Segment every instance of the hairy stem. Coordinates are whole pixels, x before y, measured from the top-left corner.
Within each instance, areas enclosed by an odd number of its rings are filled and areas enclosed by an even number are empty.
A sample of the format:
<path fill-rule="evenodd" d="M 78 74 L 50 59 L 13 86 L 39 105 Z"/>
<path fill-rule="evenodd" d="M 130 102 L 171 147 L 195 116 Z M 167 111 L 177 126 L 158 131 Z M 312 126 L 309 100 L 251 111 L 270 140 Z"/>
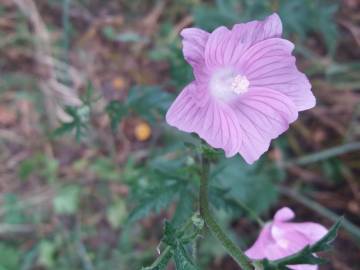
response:
<path fill-rule="evenodd" d="M 239 265 L 244 270 L 249 270 L 253 269 L 250 263 L 249 259 L 241 250 L 226 234 L 223 230 L 217 223 L 212 215 L 209 207 L 208 192 L 208 183 L 210 164 L 206 157 L 203 154 L 202 159 L 201 177 L 200 194 L 200 213 L 211 233 L 219 240 L 226 250 Z"/>

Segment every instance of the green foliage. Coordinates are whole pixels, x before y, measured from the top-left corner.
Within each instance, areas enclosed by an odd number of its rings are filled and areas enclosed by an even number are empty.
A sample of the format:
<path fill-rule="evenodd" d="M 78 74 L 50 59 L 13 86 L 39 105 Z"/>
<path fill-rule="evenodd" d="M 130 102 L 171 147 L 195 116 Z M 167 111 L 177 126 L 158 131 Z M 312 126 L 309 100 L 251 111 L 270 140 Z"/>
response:
<path fill-rule="evenodd" d="M 264 166 L 264 161 L 260 161 L 251 166 L 248 165 L 238 157 L 233 157 L 235 158 L 222 160 L 213 170 L 212 174 L 214 178 L 214 182 L 215 189 L 210 193 L 211 199 L 218 208 L 228 208 L 232 206 L 239 209 L 236 202 L 240 202 L 259 214 L 264 212 L 276 202 L 278 195 L 276 187 L 276 181 L 282 180 L 278 176 L 281 174 L 274 168 Z"/>
<path fill-rule="evenodd" d="M 186 244 L 188 244 L 195 240 L 202 229 L 204 224 L 203 220 L 196 214 L 180 228 L 178 229 L 171 223 L 165 220 L 164 229 L 164 234 L 162 242 L 167 245 L 160 257 L 149 267 L 142 268 L 142 270 L 161 270 L 165 269 L 172 256 L 175 263 L 176 270 L 197 270 L 198 268 L 192 260 L 188 252 Z M 191 227 L 193 228 L 193 232 L 191 232 Z"/>
<path fill-rule="evenodd" d="M 88 129 L 88 125 L 90 109 L 89 106 L 85 105 L 84 106 L 76 107 L 67 106 L 64 111 L 70 116 L 71 120 L 68 122 L 61 123 L 63 124 L 52 133 L 56 137 L 61 136 L 67 133 L 71 133 L 74 132 L 76 139 L 79 143 L 81 139 L 86 136 Z"/>
<path fill-rule="evenodd" d="M 6 193 L 4 196 L 4 204 L 3 204 L 5 211 L 4 219 L 5 223 L 12 224 L 18 224 L 25 223 L 27 219 L 23 208 L 17 195 L 12 193 Z"/>
<path fill-rule="evenodd" d="M 157 86 L 140 86 L 138 87 L 134 87 L 130 90 L 127 101 L 127 106 L 136 113 L 142 117 L 150 122 L 154 122 L 159 115 L 164 115 L 169 106 L 173 99 L 173 97 L 162 89 L 161 87 Z"/>
<path fill-rule="evenodd" d="M 20 263 L 19 259 L 21 255 L 20 251 L 17 249 L 5 244 L 1 243 L 0 244 L 0 270 L 16 270 L 20 269 Z"/>
<path fill-rule="evenodd" d="M 57 178 L 59 167 L 59 161 L 42 153 L 38 153 L 22 161 L 19 166 L 18 170 L 18 174 L 20 179 L 25 181 L 29 179 L 31 175 L 36 175 L 41 177 L 46 180 L 50 183 L 54 183 Z"/>
<path fill-rule="evenodd" d="M 114 100 L 109 103 L 106 108 L 106 112 L 108 115 L 110 119 L 111 123 L 111 128 L 114 130 L 116 130 L 120 122 L 123 118 L 123 117 L 127 115 L 128 109 L 128 107 L 123 103 L 116 100 Z"/>
<path fill-rule="evenodd" d="M 270 261 L 266 259 L 262 261 L 263 267 L 264 265 L 264 270 L 289 270 L 288 265 L 308 264 L 313 265 L 323 264 L 328 261 L 323 259 L 316 256 L 315 253 L 330 250 L 332 244 L 336 238 L 339 229 L 341 225 L 342 218 L 335 223 L 325 236 L 311 246 L 307 246 L 296 254 L 274 261 Z"/>
<path fill-rule="evenodd" d="M 140 201 L 138 202 L 139 206 L 134 209 L 130 214 L 129 219 L 130 222 L 134 222 L 149 215 L 152 211 L 158 213 L 176 199 L 176 195 L 178 194 L 179 189 L 181 189 L 180 185 L 176 183 L 169 183 L 169 181 L 167 186 L 165 182 L 163 187 L 155 189 L 150 189 L 149 191 L 145 191 L 146 195 L 142 197 Z"/>
<path fill-rule="evenodd" d="M 171 95 L 165 92 L 161 87 L 157 86 L 137 86 L 130 89 L 129 94 L 127 100 L 121 102 L 116 100 L 112 101 L 107 105 L 106 110 L 111 122 L 111 126 L 113 130 L 117 129 L 118 125 L 123 118 L 132 114 L 133 113 L 138 115 L 150 122 L 155 122 L 159 116 L 163 115 L 168 107 L 172 99 Z"/>
<path fill-rule="evenodd" d="M 120 180 L 120 173 L 119 169 L 112 159 L 107 157 L 97 157 L 90 165 L 89 163 L 88 169 L 92 172 L 99 178 L 102 180 L 112 181 L 116 181 Z"/>
<path fill-rule="evenodd" d="M 72 185 L 70 186 L 66 186 L 60 189 L 57 194 L 53 201 L 53 203 L 54 209 L 57 214 L 74 214 L 77 212 L 79 205 L 80 193 L 80 189 L 78 186 Z"/>
<path fill-rule="evenodd" d="M 185 248 L 180 238 L 178 238 L 176 229 L 175 229 L 171 223 L 167 222 L 165 222 L 164 235 L 163 242 L 165 243 L 173 249 L 175 265 L 177 270 L 193 270 L 197 269 L 195 265 L 192 261 Z"/>
<path fill-rule="evenodd" d="M 39 248 L 39 252 L 38 263 L 42 266 L 49 268 L 51 268 L 54 266 L 55 262 L 55 255 L 57 247 L 55 243 L 54 243 L 50 241 L 44 240 L 40 243 Z"/>
<path fill-rule="evenodd" d="M 120 228 L 121 225 L 123 225 L 128 215 L 126 206 L 125 201 L 121 199 L 117 199 L 107 210 L 107 219 L 113 228 L 116 229 Z"/>

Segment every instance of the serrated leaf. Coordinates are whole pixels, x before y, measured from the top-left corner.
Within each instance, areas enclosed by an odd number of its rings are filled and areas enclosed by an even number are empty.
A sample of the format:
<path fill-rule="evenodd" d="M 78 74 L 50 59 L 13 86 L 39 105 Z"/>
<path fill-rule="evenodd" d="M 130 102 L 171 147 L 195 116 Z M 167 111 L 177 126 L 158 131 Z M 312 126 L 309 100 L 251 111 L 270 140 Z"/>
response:
<path fill-rule="evenodd" d="M 129 218 L 129 222 L 134 222 L 147 216 L 152 212 L 158 213 L 167 206 L 174 200 L 176 199 L 176 194 L 180 191 L 179 186 L 175 184 L 171 186 L 165 186 L 161 188 L 154 190 L 141 200 L 138 207 L 137 207 L 130 213 Z"/>
<path fill-rule="evenodd" d="M 175 265 L 177 270 L 196 270 L 199 269 L 195 266 L 190 257 L 185 249 L 185 247 L 180 243 L 178 243 L 174 251 L 174 257 Z"/>

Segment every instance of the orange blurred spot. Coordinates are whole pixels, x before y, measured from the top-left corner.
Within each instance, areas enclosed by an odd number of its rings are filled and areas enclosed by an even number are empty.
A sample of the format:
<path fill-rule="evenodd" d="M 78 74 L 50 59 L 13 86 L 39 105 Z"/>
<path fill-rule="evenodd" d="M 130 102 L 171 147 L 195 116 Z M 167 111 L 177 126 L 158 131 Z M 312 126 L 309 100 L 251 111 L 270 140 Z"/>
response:
<path fill-rule="evenodd" d="M 149 139 L 151 135 L 151 127 L 146 122 L 142 122 L 137 125 L 136 125 L 134 133 L 137 140 L 141 141 L 145 141 Z"/>
<path fill-rule="evenodd" d="M 125 80 L 123 78 L 119 77 L 118 77 L 114 79 L 113 79 L 112 83 L 114 88 L 117 90 L 121 90 L 121 89 L 125 88 L 126 84 Z"/>

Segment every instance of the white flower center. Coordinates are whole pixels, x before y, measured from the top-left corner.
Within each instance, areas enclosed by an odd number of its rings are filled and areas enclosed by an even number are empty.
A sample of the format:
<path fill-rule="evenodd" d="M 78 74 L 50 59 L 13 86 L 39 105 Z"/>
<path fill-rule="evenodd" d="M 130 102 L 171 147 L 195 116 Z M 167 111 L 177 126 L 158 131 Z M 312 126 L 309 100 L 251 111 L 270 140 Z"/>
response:
<path fill-rule="evenodd" d="M 234 73 L 231 69 L 222 69 L 215 72 L 212 77 L 209 84 L 211 93 L 214 97 L 226 102 L 230 101 L 242 94 L 246 93 L 248 91 L 250 83 L 246 76 Z"/>
<path fill-rule="evenodd" d="M 248 90 L 249 84 L 250 84 L 246 76 L 238 75 L 233 78 L 233 80 L 231 86 L 232 91 L 236 93 L 237 94 L 242 94 L 247 92 Z"/>

